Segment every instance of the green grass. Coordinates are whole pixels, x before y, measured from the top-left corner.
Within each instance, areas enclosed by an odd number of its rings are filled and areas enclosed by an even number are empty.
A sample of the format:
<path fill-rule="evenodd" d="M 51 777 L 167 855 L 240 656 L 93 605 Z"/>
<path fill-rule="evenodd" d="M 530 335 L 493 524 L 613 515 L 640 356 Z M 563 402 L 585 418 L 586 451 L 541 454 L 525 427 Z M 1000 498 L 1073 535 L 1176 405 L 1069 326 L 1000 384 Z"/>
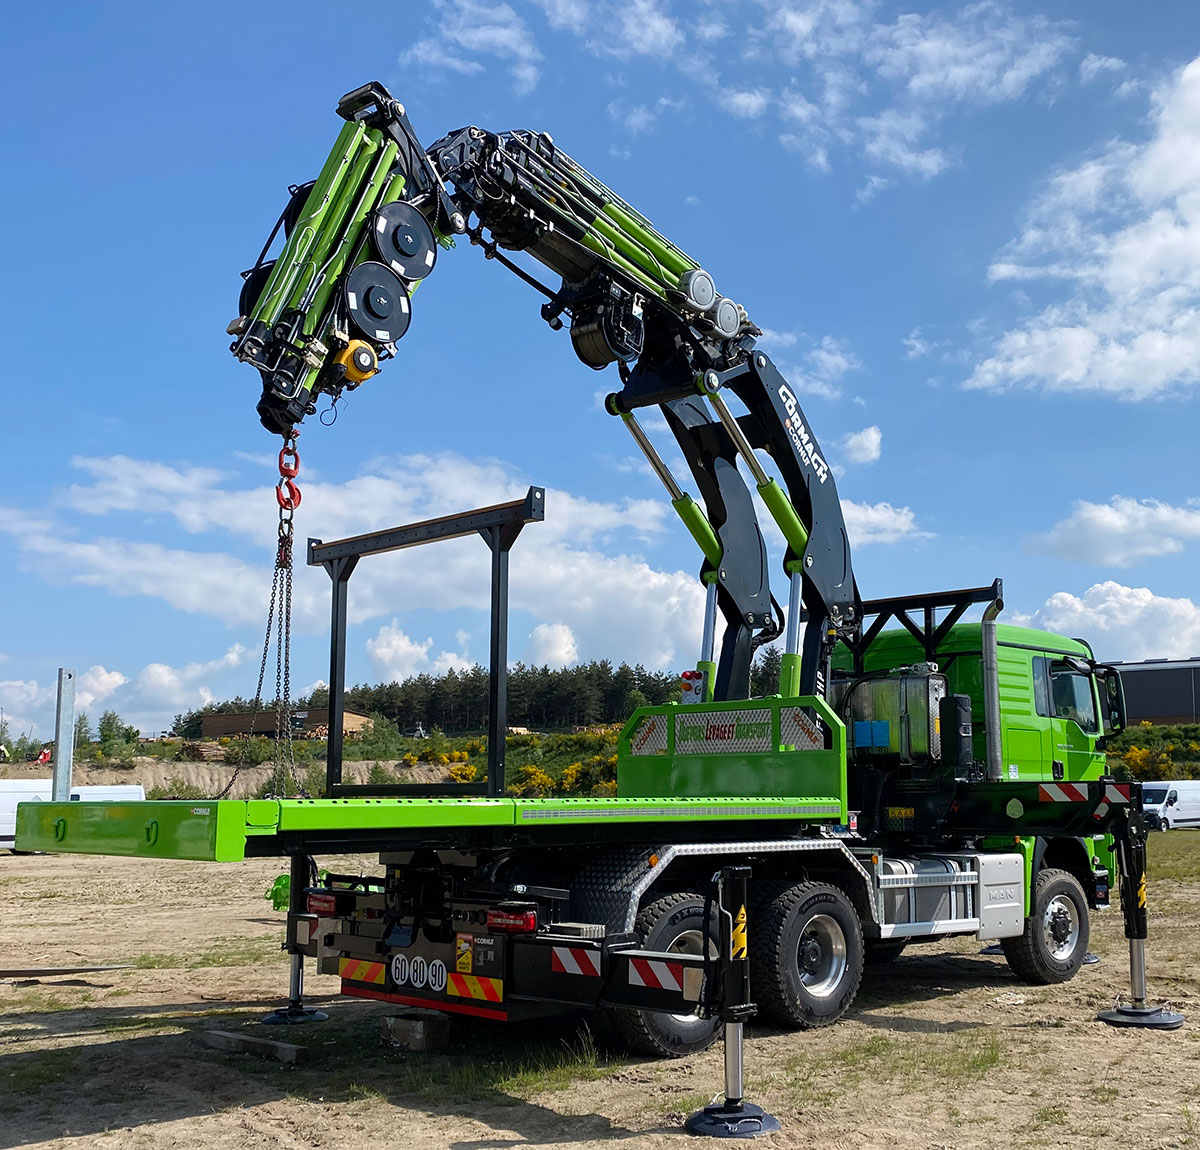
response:
<path fill-rule="evenodd" d="M 589 1032 L 561 1023 L 515 1024 L 518 1035 L 501 1034 L 467 1020 L 455 1021 L 449 1053 L 415 1053 L 378 1045 L 379 1012 L 372 1009 L 340 1011 L 318 1029 L 312 1027 L 300 1040 L 311 1049 L 308 1063 L 286 1067 L 288 1092 L 298 1098 L 337 1101 L 392 1101 L 405 1096 L 428 1103 L 511 1105 L 541 1093 L 565 1090 L 580 1082 L 604 1078 L 625 1064 L 609 1060 L 599 1052 Z M 237 1058 L 238 1072 L 256 1077 L 277 1078 L 283 1071 L 275 1062 Z M 205 1051 L 200 1057 L 223 1061 L 232 1057 Z"/>
<path fill-rule="evenodd" d="M 932 1033 L 903 1038 L 876 1033 L 820 1055 L 806 1053 L 789 1058 L 784 1067 L 786 1085 L 797 1103 L 811 1105 L 828 1105 L 868 1084 L 886 1081 L 927 1085 L 941 1083 L 952 1087 L 965 1082 L 982 1078 L 1004 1061 L 1006 1050 L 997 1033 L 981 1029 L 941 1034 Z"/>
<path fill-rule="evenodd" d="M 1150 881 L 1171 881 L 1183 883 L 1192 883 L 1200 881 L 1200 834 L 1190 830 L 1173 830 L 1164 833 L 1151 832 L 1147 846 L 1147 873 Z"/>
<path fill-rule="evenodd" d="M 138 969 L 196 969 L 206 967 L 232 967 L 285 962 L 287 957 L 281 949 L 282 935 L 271 934 L 262 936 L 237 936 L 214 939 L 203 951 L 187 953 L 146 952 L 123 960 Z"/>
<path fill-rule="evenodd" d="M 1037 1108 L 1033 1116 L 1033 1123 L 1036 1128 L 1042 1128 L 1048 1126 L 1066 1125 L 1069 1119 L 1069 1115 L 1066 1106 L 1059 1104 Z"/>
<path fill-rule="evenodd" d="M 75 1074 L 79 1063 L 78 1051 L 66 1049 L 51 1049 L 32 1053 L 11 1055 L 5 1059 L 4 1069 L 0 1074 L 0 1109 L 11 1110 L 27 1105 L 30 1097 L 61 1085 Z"/>

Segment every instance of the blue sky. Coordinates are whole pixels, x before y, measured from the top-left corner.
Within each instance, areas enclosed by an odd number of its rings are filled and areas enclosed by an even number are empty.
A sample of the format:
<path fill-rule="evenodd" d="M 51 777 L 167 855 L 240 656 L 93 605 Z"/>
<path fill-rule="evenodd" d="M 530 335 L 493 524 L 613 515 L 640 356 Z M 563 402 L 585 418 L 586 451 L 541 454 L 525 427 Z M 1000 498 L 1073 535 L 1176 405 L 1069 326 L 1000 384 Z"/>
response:
<path fill-rule="evenodd" d="M 91 716 L 111 705 L 150 734 L 203 700 L 253 692 L 270 576 L 275 441 L 256 423 L 257 376 L 226 351 L 239 285 L 293 183 L 315 176 L 338 128 L 337 97 L 370 78 L 389 85 L 427 142 L 464 124 L 542 129 L 698 259 L 768 334 L 762 343 L 795 385 L 839 481 L 865 597 L 1006 581 L 1007 616 L 1087 637 L 1109 659 L 1200 654 L 1196 384 L 1200 371 L 1200 27 L 1192 0 L 1136 6 L 1111 2 L 891 4 L 849 0 L 448 1 L 375 7 L 341 29 L 328 5 L 290 4 L 66 5 L 7 14 L 0 75 L 7 226 L 0 306 L 9 323 L 0 517 L 0 701 L 15 730 L 51 734 L 56 666 L 74 666 Z M 537 296 L 462 244 L 423 285 L 397 359 L 343 404 L 335 427 L 305 424 L 298 535 L 334 538 L 548 488 L 547 522 L 527 529 L 513 553 L 511 657 L 554 663 L 601 657 L 679 668 L 695 660 L 701 604 L 695 550 L 621 426 L 598 406 L 616 376 L 592 374 L 539 318 Z M 351 582 L 350 680 L 371 681 L 487 658 L 487 565 L 483 543 L 467 540 L 364 562 Z M 328 580 L 322 571 L 298 570 L 294 682 L 304 688 L 327 675 Z M 659 422 L 647 420 L 666 458 L 679 457 Z"/>

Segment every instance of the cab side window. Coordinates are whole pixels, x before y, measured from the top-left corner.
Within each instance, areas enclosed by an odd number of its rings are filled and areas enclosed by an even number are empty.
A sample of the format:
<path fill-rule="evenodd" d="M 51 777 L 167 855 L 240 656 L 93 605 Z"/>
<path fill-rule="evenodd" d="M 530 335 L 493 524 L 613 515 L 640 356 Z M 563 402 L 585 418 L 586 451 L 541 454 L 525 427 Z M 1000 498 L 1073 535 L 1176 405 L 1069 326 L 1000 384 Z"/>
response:
<path fill-rule="evenodd" d="M 1073 670 L 1065 664 L 1052 664 L 1050 669 L 1051 695 L 1054 715 L 1060 718 L 1072 720 L 1086 733 L 1093 734 L 1098 733 L 1099 728 L 1090 677 Z"/>
<path fill-rule="evenodd" d="M 1050 700 L 1051 695 L 1050 684 L 1050 660 L 1043 656 L 1034 656 L 1032 662 L 1033 685 L 1034 693 L 1035 713 L 1040 716 L 1053 716 Z"/>

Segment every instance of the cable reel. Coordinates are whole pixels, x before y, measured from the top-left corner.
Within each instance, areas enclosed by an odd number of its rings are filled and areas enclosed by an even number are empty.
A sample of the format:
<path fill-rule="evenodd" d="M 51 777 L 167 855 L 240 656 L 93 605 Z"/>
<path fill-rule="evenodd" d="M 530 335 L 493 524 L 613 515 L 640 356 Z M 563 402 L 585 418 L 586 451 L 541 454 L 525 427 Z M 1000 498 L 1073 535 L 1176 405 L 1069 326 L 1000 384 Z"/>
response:
<path fill-rule="evenodd" d="M 416 281 L 426 277 L 433 269 L 436 259 L 437 247 L 432 228 L 422 213 L 406 201 L 396 200 L 383 206 L 374 213 L 369 229 L 373 248 L 380 261 L 405 280 Z"/>
<path fill-rule="evenodd" d="M 641 355 L 644 339 L 643 300 L 640 295 L 628 291 L 615 282 L 610 282 L 606 293 L 590 306 L 579 304 L 573 305 L 573 316 L 570 332 L 573 347 L 579 359 L 594 370 L 600 370 L 615 361 L 627 363 Z"/>
<path fill-rule="evenodd" d="M 351 340 L 347 347 L 336 353 L 331 362 L 336 366 L 340 366 L 344 372 L 343 377 L 351 391 L 378 371 L 378 356 L 371 344 L 363 340 Z"/>
<path fill-rule="evenodd" d="M 355 266 L 346 277 L 343 287 L 343 297 L 348 315 L 352 323 L 365 338 L 376 344 L 396 343 L 405 333 L 411 320 L 411 309 L 408 293 L 403 282 L 390 268 L 379 262 L 366 261 Z"/>

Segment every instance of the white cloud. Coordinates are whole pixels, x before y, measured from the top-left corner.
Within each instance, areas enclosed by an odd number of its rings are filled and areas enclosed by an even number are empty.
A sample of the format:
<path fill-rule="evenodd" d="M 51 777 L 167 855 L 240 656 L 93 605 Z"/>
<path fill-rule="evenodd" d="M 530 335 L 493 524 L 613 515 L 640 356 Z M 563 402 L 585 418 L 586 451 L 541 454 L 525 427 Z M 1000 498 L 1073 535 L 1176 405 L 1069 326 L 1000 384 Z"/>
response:
<path fill-rule="evenodd" d="M 827 399 L 835 399 L 841 396 L 841 380 L 848 373 L 860 367 L 861 363 L 845 342 L 831 336 L 825 336 L 813 344 L 799 362 L 786 368 L 780 367 L 781 371 L 797 391 Z"/>
<path fill-rule="evenodd" d="M 926 181 L 938 174 L 947 166 L 948 161 L 942 149 L 921 147 L 921 140 L 926 131 L 925 119 L 915 112 L 887 109 L 877 116 L 860 118 L 859 125 L 865 136 L 864 151 L 868 158 L 884 166 L 895 167 L 906 173 Z"/>
<path fill-rule="evenodd" d="M 173 709 L 194 706 L 212 700 L 212 693 L 204 681 L 221 672 L 237 667 L 246 662 L 248 650 L 240 644 L 234 644 L 221 656 L 211 660 L 193 662 L 177 667 L 164 663 L 154 662 L 145 666 L 136 678 L 137 706 L 142 707 Z"/>
<path fill-rule="evenodd" d="M 753 89 L 729 89 L 722 92 L 719 101 L 724 110 L 735 117 L 745 119 L 757 119 L 766 111 L 771 102 L 770 92 L 761 88 Z"/>
<path fill-rule="evenodd" d="M 1162 86 L 1155 95 L 1151 137 L 1140 145 L 1116 140 L 1100 154 L 1056 175 L 1029 211 L 1024 230 L 989 270 L 992 280 L 1046 280 L 1063 285 L 1066 295 L 997 337 L 966 383 L 967 387 L 998 390 L 1037 386 L 1048 391 L 1093 391 L 1132 401 L 1190 392 L 1200 377 L 1200 57 Z"/>
<path fill-rule="evenodd" d="M 647 130 L 654 125 L 664 112 L 680 110 L 683 106 L 682 102 L 665 97 L 661 97 L 651 105 L 644 104 L 628 105 L 619 100 L 611 101 L 607 108 L 609 116 L 624 127 L 629 134 L 636 135 Z"/>
<path fill-rule="evenodd" d="M 906 351 L 906 358 L 913 359 L 923 357 L 929 354 L 932 349 L 932 345 L 922 335 L 920 327 L 915 327 L 903 341 Z"/>
<path fill-rule="evenodd" d="M 95 711 L 110 708 L 118 711 L 124 721 L 147 733 L 156 733 L 167 726 L 174 712 L 191 709 L 212 701 L 213 695 L 206 681 L 242 664 L 249 652 L 239 644 L 234 644 L 220 657 L 176 667 L 160 662 L 151 662 L 131 678 L 122 672 L 95 665 L 78 675 L 75 700 L 77 714 L 91 708 L 94 728 Z M 0 706 L 4 707 L 14 732 L 32 728 L 44 738 L 52 738 L 55 719 L 56 682 L 41 686 L 36 680 L 0 682 Z"/>
<path fill-rule="evenodd" d="M 270 487 L 243 489 L 218 473 L 116 457 L 78 463 L 95 481 L 74 486 L 67 495 L 75 525 L 103 516 L 115 521 L 103 538 L 77 538 L 77 528 L 42 516 L 0 508 L 0 533 L 9 533 L 22 568 L 49 581 L 94 585 L 112 594 L 158 598 L 175 607 L 260 633 L 270 585 L 274 514 Z M 510 600 L 513 609 L 530 612 L 534 624 L 571 618 L 582 657 L 630 658 L 654 667 L 668 666 L 693 641 L 703 611 L 703 591 L 690 572 L 656 569 L 629 548 L 681 529 L 662 499 L 593 500 L 552 489 L 547 492 L 547 519 L 526 529 L 512 556 Z M 528 485 L 503 464 L 446 454 L 390 457 L 364 463 L 371 473 L 340 483 L 304 483 L 303 534 L 330 539 L 377 529 L 383 524 L 410 522 L 478 505 L 481 491 L 498 500 L 523 496 Z M 350 624 L 388 617 L 395 611 L 395 582 L 402 577 L 410 600 L 439 611 L 485 610 L 488 602 L 488 550 L 474 537 L 377 557 L 356 572 L 350 594 Z M 293 625 L 299 631 L 323 633 L 328 624 L 328 577 L 300 561 L 295 570 Z M 159 534 L 164 518 L 186 526 L 199 537 L 195 550 L 138 542 L 136 532 Z M 468 660 L 463 653 L 432 654 L 430 668 Z M 229 552 L 250 545 L 262 559 L 251 563 Z M 186 502 L 170 497 L 189 482 L 194 485 Z M 121 537 L 120 526 L 136 537 Z"/>
<path fill-rule="evenodd" d="M 580 33 L 584 30 L 589 16 L 587 0 L 534 0 L 545 13 L 548 21 L 552 28 Z"/>
<path fill-rule="evenodd" d="M 881 455 L 882 434 L 879 427 L 873 425 L 856 432 L 849 433 L 841 438 L 839 445 L 844 456 L 849 463 L 864 464 L 877 461 Z"/>
<path fill-rule="evenodd" d="M 1058 27 L 1041 17 L 1025 19 L 1014 14 L 1008 6 L 987 0 L 962 7 L 951 15 L 904 13 L 888 26 L 877 26 L 864 56 L 884 78 L 903 84 L 909 96 L 938 102 L 951 101 L 983 105 L 1018 99 L 1036 79 L 1048 73 L 1071 46 L 1071 41 Z"/>
<path fill-rule="evenodd" d="M 1098 55 L 1094 53 L 1088 53 L 1081 62 L 1079 68 L 1080 80 L 1087 84 L 1101 75 L 1122 72 L 1126 66 L 1124 62 L 1118 58 Z"/>
<path fill-rule="evenodd" d="M 0 705 L 8 722 L 11 736 L 15 738 L 29 731 L 40 732 L 44 738 L 52 737 L 56 696 L 56 685 L 41 686 L 36 680 L 0 680 Z"/>
<path fill-rule="evenodd" d="M 1064 557 L 1095 564 L 1119 567 L 1133 566 L 1145 559 L 1180 552 L 1187 542 L 1200 540 L 1200 499 L 1183 506 L 1175 506 L 1155 500 L 1140 500 L 1117 495 L 1104 505 L 1078 500 L 1070 516 L 1056 524 L 1040 541 L 1047 548 Z"/>
<path fill-rule="evenodd" d="M 541 54 L 525 21 L 506 3 L 486 3 L 481 0 L 436 0 L 436 35 L 421 38 L 400 55 L 400 61 L 427 71 L 450 70 L 464 75 L 484 70 L 479 62 L 470 58 L 471 54 L 490 55 L 506 63 L 518 94 L 531 92 L 539 80 L 538 64 Z M 555 5 L 557 16 L 571 6 Z"/>
<path fill-rule="evenodd" d="M 1081 597 L 1065 591 L 1054 593 L 1031 617 L 1032 625 L 1061 634 L 1086 638 L 1092 645 L 1098 658 L 1106 660 L 1138 660 L 1148 658 L 1185 658 L 1200 654 L 1200 607 L 1189 598 L 1172 598 L 1154 594 L 1150 589 L 1129 587 L 1113 581 L 1094 584 Z"/>
<path fill-rule="evenodd" d="M 429 652 L 433 645 L 432 637 L 419 642 L 410 638 L 398 625 L 394 619 L 391 624 L 383 626 L 378 633 L 366 642 L 366 649 L 376 678 L 381 682 L 401 681 L 409 677 L 430 669 Z"/>
<path fill-rule="evenodd" d="M 765 30 L 748 33 L 753 55 L 777 58 L 797 74 L 775 100 L 789 128 L 778 137 L 784 149 L 807 155 L 817 168 L 829 167 L 829 149 L 860 149 L 872 164 L 921 180 L 931 179 L 950 165 L 952 158 L 933 137 L 950 111 L 973 111 L 1026 98 L 1038 84 L 1049 83 L 1075 45 L 1065 26 L 1038 16 L 1022 16 L 997 0 L 982 0 L 948 12 L 902 13 L 889 20 L 875 18 L 887 11 L 876 4 L 841 0 L 763 1 L 771 13 Z M 861 187 L 856 200 L 865 204 L 888 185 L 880 176 Z"/>
<path fill-rule="evenodd" d="M 893 544 L 906 539 L 915 540 L 930 538 L 930 533 L 921 530 L 917 524 L 915 514 L 910 507 L 896 507 L 887 502 L 868 504 L 841 499 L 843 514 L 851 544 L 856 547 L 872 544 Z"/>
<path fill-rule="evenodd" d="M 100 665 L 95 665 L 78 675 L 75 698 L 77 707 L 84 708 L 101 703 L 119 688 L 129 681 L 120 671 L 110 671 Z"/>
<path fill-rule="evenodd" d="M 568 666 L 578 661 L 578 649 L 573 631 L 567 624 L 559 622 L 540 624 L 534 628 L 529 637 L 526 655 L 526 660 L 530 665 L 558 667 Z"/>

